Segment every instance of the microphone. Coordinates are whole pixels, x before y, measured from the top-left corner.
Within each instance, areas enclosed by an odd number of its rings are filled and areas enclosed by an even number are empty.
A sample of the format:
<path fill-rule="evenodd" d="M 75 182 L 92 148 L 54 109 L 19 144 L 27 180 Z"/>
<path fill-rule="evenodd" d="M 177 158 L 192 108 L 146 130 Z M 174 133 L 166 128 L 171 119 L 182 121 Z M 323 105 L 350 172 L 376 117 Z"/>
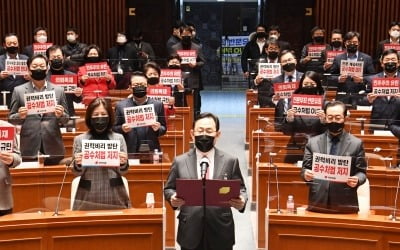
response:
<path fill-rule="evenodd" d="M 67 161 L 65 164 L 65 169 L 64 174 L 61 185 L 57 199 L 55 210 L 52 216 L 56 216 L 63 215 L 59 213 L 59 208 L 61 195 L 63 188 L 63 186 L 65 182 L 68 168 L 72 165 L 74 164 L 75 159 L 70 160 L 72 161 Z"/>
<path fill-rule="evenodd" d="M 392 214 L 390 216 L 389 214 L 389 219 L 393 221 L 397 221 L 396 215 L 397 205 L 397 201 L 399 189 L 400 181 L 400 173 L 399 175 L 396 191 L 395 198 L 395 202 Z"/>
<path fill-rule="evenodd" d="M 273 157 L 277 155 L 277 153 L 270 152 L 269 154 L 270 156 L 270 167 L 274 167 L 275 171 L 276 186 L 277 192 L 277 214 L 279 214 L 281 213 L 280 206 L 280 197 L 279 188 L 278 173 L 278 169 L 277 165 L 274 165 L 273 161 Z"/>
<path fill-rule="evenodd" d="M 207 170 L 209 166 L 210 162 L 208 158 L 207 157 L 203 157 L 200 162 L 201 172 L 201 178 L 204 179 L 205 179 Z"/>

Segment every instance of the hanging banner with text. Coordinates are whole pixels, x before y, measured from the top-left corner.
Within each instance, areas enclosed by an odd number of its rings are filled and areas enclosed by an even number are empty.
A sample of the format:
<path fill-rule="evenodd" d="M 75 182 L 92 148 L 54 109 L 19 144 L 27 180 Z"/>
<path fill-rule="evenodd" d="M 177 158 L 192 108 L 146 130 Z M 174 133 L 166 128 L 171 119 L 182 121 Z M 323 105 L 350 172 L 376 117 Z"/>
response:
<path fill-rule="evenodd" d="M 277 96 L 278 94 L 280 99 L 291 98 L 292 95 L 294 91 L 298 88 L 299 84 L 299 82 L 285 82 L 281 83 L 275 83 L 273 84 L 274 92 Z"/>
<path fill-rule="evenodd" d="M 96 78 L 105 77 L 107 73 L 108 69 L 108 66 L 106 62 L 102 62 L 100 63 L 89 63 L 85 64 L 87 75 L 90 78 Z"/>
<path fill-rule="evenodd" d="M 351 156 L 341 156 L 331 155 L 319 153 L 313 153 L 312 170 L 315 179 L 320 179 L 329 181 L 340 182 L 347 182 L 350 175 L 351 165 Z"/>
<path fill-rule="evenodd" d="M 379 96 L 393 96 L 399 93 L 400 83 L 400 78 L 374 78 L 372 81 L 372 93 Z"/>
<path fill-rule="evenodd" d="M 24 75 L 28 74 L 27 60 L 25 59 L 6 59 L 5 62 L 5 71 L 10 75 Z"/>
<path fill-rule="evenodd" d="M 73 93 L 74 91 L 77 87 L 77 75 L 51 75 L 51 77 L 50 81 L 56 85 L 57 85 L 63 88 L 65 93 Z"/>
<path fill-rule="evenodd" d="M 358 61 L 342 60 L 341 62 L 340 71 L 340 75 L 355 76 L 362 77 L 363 75 L 363 68 L 364 62 L 362 61 Z"/>
<path fill-rule="evenodd" d="M 295 115 L 308 116 L 315 116 L 317 115 L 317 111 L 322 109 L 323 103 L 323 96 L 321 95 L 310 95 L 296 94 L 292 94 L 292 108 L 296 110 L 296 111 Z"/>
<path fill-rule="evenodd" d="M 26 107 L 28 111 L 28 115 L 35 114 L 41 114 L 54 112 L 57 103 L 56 99 L 56 95 L 54 91 L 46 91 L 42 92 L 39 92 L 24 94 L 25 106 Z"/>
<path fill-rule="evenodd" d="M 130 107 L 124 108 L 124 112 L 125 122 L 131 127 L 139 127 L 150 126 L 156 122 L 156 116 L 154 108 L 154 104 L 146 104 L 148 105 L 143 105 L 132 107 Z"/>
<path fill-rule="evenodd" d="M 271 79 L 276 77 L 282 74 L 281 70 L 281 66 L 280 63 L 259 63 L 258 66 L 258 74 L 263 78 Z"/>
<path fill-rule="evenodd" d="M 15 127 L 13 126 L 0 126 L 0 151 L 3 152 L 12 152 L 13 150 L 13 146 L 15 135 Z"/>
<path fill-rule="evenodd" d="M 119 155 L 120 151 L 120 140 L 82 140 L 82 167 L 120 167 L 120 159 Z"/>

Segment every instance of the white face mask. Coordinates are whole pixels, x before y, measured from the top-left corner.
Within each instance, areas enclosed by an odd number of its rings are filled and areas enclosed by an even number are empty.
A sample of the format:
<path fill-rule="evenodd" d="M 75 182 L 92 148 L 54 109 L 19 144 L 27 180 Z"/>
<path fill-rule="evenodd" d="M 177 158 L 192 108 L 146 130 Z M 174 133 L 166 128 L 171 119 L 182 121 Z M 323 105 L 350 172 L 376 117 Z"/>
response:
<path fill-rule="evenodd" d="M 67 35 L 67 38 L 66 38 L 68 42 L 75 42 L 76 40 L 76 39 L 75 35 Z"/>
<path fill-rule="evenodd" d="M 127 42 L 126 36 L 118 36 L 116 42 L 120 44 L 123 44 Z"/>
<path fill-rule="evenodd" d="M 47 41 L 47 36 L 42 35 L 37 37 L 37 42 L 42 43 L 46 43 Z"/>
<path fill-rule="evenodd" d="M 278 39 L 278 36 L 276 35 L 272 35 L 268 37 L 275 39 Z"/>
<path fill-rule="evenodd" d="M 390 36 L 394 38 L 398 38 L 400 36 L 400 32 L 396 30 L 395 31 L 391 31 L 390 34 Z"/>

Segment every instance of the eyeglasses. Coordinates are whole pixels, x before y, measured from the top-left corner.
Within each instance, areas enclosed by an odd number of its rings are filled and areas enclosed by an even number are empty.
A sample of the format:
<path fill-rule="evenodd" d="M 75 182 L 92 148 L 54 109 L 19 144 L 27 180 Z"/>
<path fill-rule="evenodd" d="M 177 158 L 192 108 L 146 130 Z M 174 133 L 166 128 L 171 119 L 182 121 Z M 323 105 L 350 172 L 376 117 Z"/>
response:
<path fill-rule="evenodd" d="M 342 115 L 327 115 L 326 117 L 326 121 L 342 121 L 344 118 L 344 116 Z"/>
<path fill-rule="evenodd" d="M 195 130 L 194 133 L 194 134 L 199 135 L 203 134 L 208 135 L 213 135 L 216 131 L 214 129 L 210 128 L 205 128 L 207 129 L 201 128 L 199 128 Z"/>

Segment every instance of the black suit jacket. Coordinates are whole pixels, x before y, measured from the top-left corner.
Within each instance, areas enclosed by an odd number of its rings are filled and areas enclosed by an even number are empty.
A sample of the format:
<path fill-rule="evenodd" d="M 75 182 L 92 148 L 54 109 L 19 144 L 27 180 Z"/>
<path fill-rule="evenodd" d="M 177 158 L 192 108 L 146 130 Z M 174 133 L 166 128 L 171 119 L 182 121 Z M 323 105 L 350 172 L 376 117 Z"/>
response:
<path fill-rule="evenodd" d="M 149 98 L 145 104 L 154 104 L 154 108 L 157 120 L 161 125 L 158 131 L 154 131 L 151 127 L 136 128 L 132 128 L 130 132 L 126 133 L 122 131 L 122 126 L 125 122 L 124 112 L 124 108 L 138 106 L 133 100 L 133 98 L 127 98 L 117 103 L 115 110 L 115 124 L 113 127 L 114 131 L 123 135 L 127 144 L 128 153 L 137 153 L 140 145 L 139 137 L 142 137 L 151 142 L 152 142 L 152 145 L 149 145 L 151 151 L 154 151 L 155 148 L 161 151 L 160 145 L 158 137 L 164 135 L 167 130 L 163 104 L 160 102 Z M 138 133 L 145 133 L 139 135 Z"/>
<path fill-rule="evenodd" d="M 233 246 L 235 242 L 234 223 L 231 208 L 210 206 L 206 208 L 206 224 L 203 223 L 203 207 L 199 206 L 181 206 L 178 217 L 179 221 L 177 241 L 182 247 L 189 249 L 193 249 L 198 246 L 202 238 L 203 229 L 204 230 L 207 241 L 212 243 L 210 250 L 228 249 Z M 197 168 L 196 153 L 195 149 L 191 149 L 190 151 L 181 155 L 176 157 L 173 162 L 171 168 L 164 190 L 165 200 L 170 201 L 172 195 L 176 194 L 176 179 L 180 178 L 185 179 L 198 179 L 197 172 Z M 215 148 L 213 179 L 239 179 L 241 183 L 240 195 L 247 201 L 247 196 L 246 189 L 240 169 L 238 159 L 222 151 Z M 244 212 L 244 208 L 243 210 L 239 212 Z"/>
<path fill-rule="evenodd" d="M 252 59 L 252 60 L 260 58 L 262 54 L 260 51 L 260 49 L 256 41 L 258 39 L 253 39 L 246 44 L 242 52 L 241 59 L 241 64 L 243 72 L 256 72 L 256 70 L 255 63 L 249 63 L 250 65 L 250 69 L 248 66 L 248 59 Z"/>
<path fill-rule="evenodd" d="M 366 169 L 367 165 L 365 159 L 365 155 L 363 143 L 360 139 L 344 131 L 340 139 L 338 147 L 338 155 L 343 156 L 352 156 L 351 165 L 350 176 L 357 176 L 359 179 L 358 185 L 353 188 L 344 183 L 339 183 L 316 179 L 308 182 L 307 183 L 309 187 L 309 203 L 308 210 L 313 211 L 329 213 L 356 213 L 358 210 L 358 205 L 357 188 L 366 181 Z M 305 169 L 312 170 L 312 163 L 313 153 L 320 153 L 327 154 L 327 133 L 323 133 L 323 134 L 310 138 L 306 146 L 303 161 L 301 175 L 304 180 Z"/>

